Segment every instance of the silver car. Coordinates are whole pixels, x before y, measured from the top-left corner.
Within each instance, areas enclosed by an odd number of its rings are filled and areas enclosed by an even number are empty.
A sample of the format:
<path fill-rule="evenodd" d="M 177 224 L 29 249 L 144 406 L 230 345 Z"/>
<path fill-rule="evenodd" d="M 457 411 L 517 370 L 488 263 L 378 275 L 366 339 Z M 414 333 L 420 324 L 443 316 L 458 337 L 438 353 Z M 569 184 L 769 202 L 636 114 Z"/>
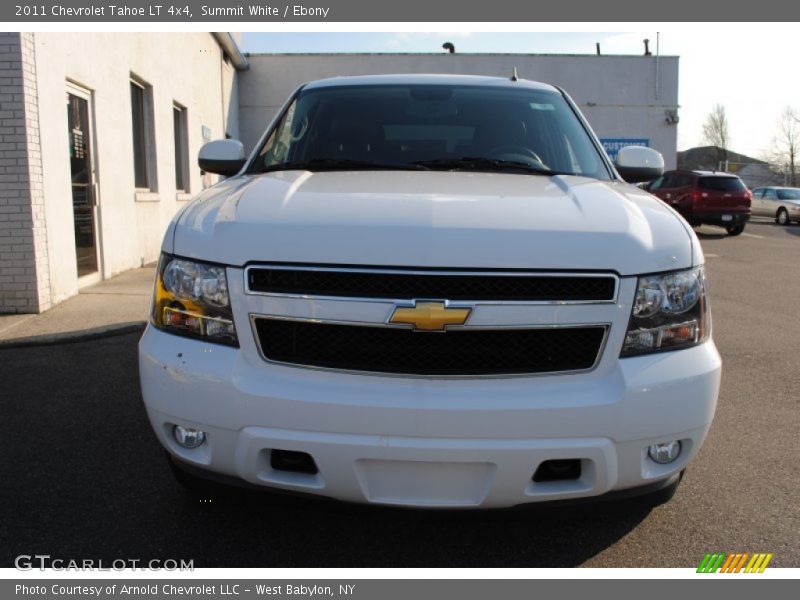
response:
<path fill-rule="evenodd" d="M 787 225 L 793 221 L 800 222 L 800 188 L 770 186 L 772 187 L 761 187 L 754 189 L 751 205 L 752 215 L 773 217 L 778 224 Z"/>

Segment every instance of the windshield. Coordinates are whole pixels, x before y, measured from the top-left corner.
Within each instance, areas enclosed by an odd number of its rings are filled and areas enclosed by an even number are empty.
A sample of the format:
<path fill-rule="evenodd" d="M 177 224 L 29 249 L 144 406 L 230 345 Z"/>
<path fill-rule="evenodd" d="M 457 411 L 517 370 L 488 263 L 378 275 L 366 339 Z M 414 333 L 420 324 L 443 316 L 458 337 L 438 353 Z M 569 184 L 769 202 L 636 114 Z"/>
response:
<path fill-rule="evenodd" d="M 800 200 L 800 189 L 777 189 L 777 195 L 780 200 Z"/>
<path fill-rule="evenodd" d="M 253 173 L 292 169 L 325 170 L 350 170 L 379 169 L 496 171 L 526 174 L 573 174 L 609 180 L 611 175 L 588 134 L 564 98 L 553 91 L 462 85 L 368 85 L 318 88 L 302 91 L 288 107 L 265 141 L 249 171 Z"/>

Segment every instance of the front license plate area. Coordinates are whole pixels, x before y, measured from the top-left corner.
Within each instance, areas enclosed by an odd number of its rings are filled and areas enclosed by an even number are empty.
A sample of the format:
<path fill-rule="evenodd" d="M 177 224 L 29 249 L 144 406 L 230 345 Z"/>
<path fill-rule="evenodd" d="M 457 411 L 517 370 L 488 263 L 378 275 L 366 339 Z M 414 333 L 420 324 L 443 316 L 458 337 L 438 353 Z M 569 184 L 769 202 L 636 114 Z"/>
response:
<path fill-rule="evenodd" d="M 722 215 L 722 221 L 727 222 L 732 221 L 733 219 L 732 215 Z"/>

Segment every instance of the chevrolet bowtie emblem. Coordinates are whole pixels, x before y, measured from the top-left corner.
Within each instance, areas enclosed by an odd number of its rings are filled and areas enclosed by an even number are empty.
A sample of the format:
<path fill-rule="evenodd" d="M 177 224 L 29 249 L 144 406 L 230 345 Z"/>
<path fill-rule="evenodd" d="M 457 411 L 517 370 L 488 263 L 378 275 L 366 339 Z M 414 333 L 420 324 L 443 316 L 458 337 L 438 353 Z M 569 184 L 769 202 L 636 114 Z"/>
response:
<path fill-rule="evenodd" d="M 447 325 L 463 325 L 471 312 L 471 308 L 458 308 L 448 307 L 444 301 L 415 301 L 414 307 L 397 306 L 389 320 L 390 324 L 398 324 L 413 325 L 415 331 L 444 331 Z"/>

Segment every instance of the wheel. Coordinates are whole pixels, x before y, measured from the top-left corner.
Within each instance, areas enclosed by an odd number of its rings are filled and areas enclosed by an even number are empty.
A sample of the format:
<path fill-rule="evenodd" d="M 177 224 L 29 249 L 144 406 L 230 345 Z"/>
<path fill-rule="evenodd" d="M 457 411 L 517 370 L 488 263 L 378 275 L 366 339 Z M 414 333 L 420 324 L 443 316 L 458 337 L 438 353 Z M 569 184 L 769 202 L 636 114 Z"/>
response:
<path fill-rule="evenodd" d="M 595 506 L 600 509 L 604 509 L 612 512 L 649 511 L 671 500 L 675 494 L 683 478 L 685 469 L 676 475 L 670 478 L 669 482 L 663 487 L 659 487 L 654 491 L 649 491 L 645 493 L 640 493 L 634 490 L 632 494 L 628 496 L 623 495 L 622 497 L 610 498 L 606 501 L 598 502 Z"/>
<path fill-rule="evenodd" d="M 726 226 L 726 230 L 729 236 L 737 236 L 741 234 L 744 230 L 744 224 L 739 224 L 733 225 Z"/>
<path fill-rule="evenodd" d="M 685 474 L 685 469 L 682 469 L 675 481 L 668 486 L 658 491 L 639 498 L 639 506 L 646 508 L 654 508 L 671 500 L 675 494 Z"/>
<path fill-rule="evenodd" d="M 778 210 L 776 218 L 776 223 L 777 223 L 783 226 L 789 225 L 790 221 L 789 219 L 788 212 L 783 208 Z"/>
<path fill-rule="evenodd" d="M 184 469 L 169 455 L 167 455 L 167 460 L 174 479 L 178 482 L 191 499 L 203 502 L 207 502 L 213 499 L 221 500 L 225 499 L 232 494 L 233 490 L 229 487 L 194 475 Z"/>

